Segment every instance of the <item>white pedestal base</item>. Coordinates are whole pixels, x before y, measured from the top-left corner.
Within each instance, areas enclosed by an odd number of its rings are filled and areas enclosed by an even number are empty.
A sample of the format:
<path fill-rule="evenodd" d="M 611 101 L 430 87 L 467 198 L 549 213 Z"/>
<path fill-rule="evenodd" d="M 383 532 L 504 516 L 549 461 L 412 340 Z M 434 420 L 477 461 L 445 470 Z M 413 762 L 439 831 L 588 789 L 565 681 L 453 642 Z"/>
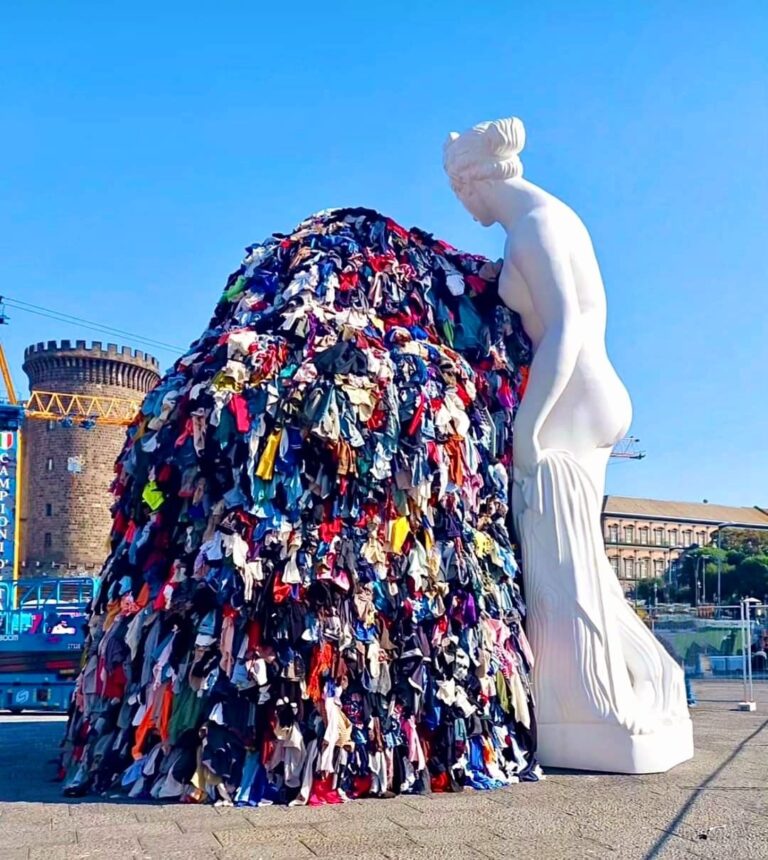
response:
<path fill-rule="evenodd" d="M 752 701 L 744 701 L 739 703 L 738 708 L 740 711 L 751 712 L 756 712 L 756 702 Z"/>
<path fill-rule="evenodd" d="M 664 772 L 694 756 L 692 725 L 689 719 L 681 720 L 648 734 L 629 734 L 626 729 L 617 726 L 596 724 L 538 724 L 538 757 L 543 768 L 550 767 L 618 773 L 635 774 Z"/>

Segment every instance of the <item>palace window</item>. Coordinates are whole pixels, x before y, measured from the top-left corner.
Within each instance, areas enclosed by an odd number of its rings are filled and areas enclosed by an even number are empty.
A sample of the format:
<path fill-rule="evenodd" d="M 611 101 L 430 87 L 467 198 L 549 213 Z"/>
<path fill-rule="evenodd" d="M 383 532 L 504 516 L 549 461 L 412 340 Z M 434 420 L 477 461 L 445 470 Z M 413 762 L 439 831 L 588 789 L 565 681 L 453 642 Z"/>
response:
<path fill-rule="evenodd" d="M 684 546 L 690 546 L 693 542 L 693 531 L 689 529 L 683 531 L 683 542 Z"/>
<path fill-rule="evenodd" d="M 669 533 L 669 541 L 670 545 L 674 547 L 679 545 L 679 533 L 677 529 L 672 529 Z"/>
<path fill-rule="evenodd" d="M 608 541 L 612 543 L 619 543 L 619 528 L 617 524 L 610 524 L 608 527 Z"/>
<path fill-rule="evenodd" d="M 630 525 L 624 527 L 624 539 L 626 543 L 630 544 L 634 543 L 635 538 L 634 533 L 634 526 Z"/>
<path fill-rule="evenodd" d="M 640 544 L 647 545 L 649 541 L 649 531 L 648 527 L 640 527 L 639 532 Z"/>
<path fill-rule="evenodd" d="M 656 528 L 653 533 L 654 537 L 654 544 L 658 546 L 664 545 L 665 541 L 665 534 L 663 528 Z"/>
<path fill-rule="evenodd" d="M 618 556 L 611 556 L 609 560 L 612 568 L 614 572 L 618 577 L 619 574 L 619 560 Z"/>
<path fill-rule="evenodd" d="M 626 579 L 634 579 L 635 572 L 634 559 L 630 558 L 624 558 L 624 574 Z"/>
<path fill-rule="evenodd" d="M 647 558 L 639 559 L 639 578 L 644 579 L 648 578 L 649 572 L 649 561 Z"/>
<path fill-rule="evenodd" d="M 657 578 L 661 578 L 664 573 L 664 561 L 661 559 L 655 559 L 653 563 L 654 565 L 654 576 Z"/>

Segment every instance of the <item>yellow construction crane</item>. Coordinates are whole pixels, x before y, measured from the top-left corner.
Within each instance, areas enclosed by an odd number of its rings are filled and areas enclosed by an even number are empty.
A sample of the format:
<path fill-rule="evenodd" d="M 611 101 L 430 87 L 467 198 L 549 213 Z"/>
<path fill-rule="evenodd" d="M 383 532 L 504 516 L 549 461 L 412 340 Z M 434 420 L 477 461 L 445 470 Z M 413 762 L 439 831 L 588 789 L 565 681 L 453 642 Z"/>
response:
<path fill-rule="evenodd" d="M 38 391 L 31 391 L 30 398 L 23 407 L 25 418 L 37 419 L 78 422 L 87 428 L 96 423 L 104 425 L 119 426 L 130 425 L 138 413 L 141 405 L 141 400 L 136 400 L 113 397 Z"/>
<path fill-rule="evenodd" d="M 2 376 L 6 392 L 7 399 L 10 404 L 15 406 L 18 402 L 9 366 L 1 342 L 0 344 L 0 372 Z M 4 315 L 0 309 L 0 323 L 5 322 L 2 318 Z"/>
<path fill-rule="evenodd" d="M 18 579 L 20 559 L 17 544 L 20 528 L 21 502 L 21 460 L 22 454 L 21 417 L 22 409 L 19 405 L 6 357 L 0 342 L 0 369 L 6 393 L 6 403 L 0 403 L 0 573 L 7 566 L 11 568 L 14 581 Z M 5 316 L 0 303 L 0 323 L 5 322 Z"/>

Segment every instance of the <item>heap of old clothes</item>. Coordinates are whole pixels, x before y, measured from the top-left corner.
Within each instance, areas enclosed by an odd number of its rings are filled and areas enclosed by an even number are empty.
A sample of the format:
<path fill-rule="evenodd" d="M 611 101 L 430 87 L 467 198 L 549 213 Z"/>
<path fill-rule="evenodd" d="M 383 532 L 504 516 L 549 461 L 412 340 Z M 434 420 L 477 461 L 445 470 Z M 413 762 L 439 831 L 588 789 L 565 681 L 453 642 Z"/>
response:
<path fill-rule="evenodd" d="M 134 797 L 241 804 L 338 802 L 351 797 L 495 787 L 538 777 L 530 678 L 532 657 L 523 629 L 519 574 L 507 526 L 513 419 L 531 354 L 518 319 L 497 298 L 498 266 L 365 209 L 343 209 L 313 215 L 289 235 L 276 235 L 253 247 L 228 281 L 208 328 L 146 398 L 116 466 L 114 520 L 110 547 L 89 621 L 90 635 L 67 729 L 65 791 L 72 795 L 121 787 Z"/>

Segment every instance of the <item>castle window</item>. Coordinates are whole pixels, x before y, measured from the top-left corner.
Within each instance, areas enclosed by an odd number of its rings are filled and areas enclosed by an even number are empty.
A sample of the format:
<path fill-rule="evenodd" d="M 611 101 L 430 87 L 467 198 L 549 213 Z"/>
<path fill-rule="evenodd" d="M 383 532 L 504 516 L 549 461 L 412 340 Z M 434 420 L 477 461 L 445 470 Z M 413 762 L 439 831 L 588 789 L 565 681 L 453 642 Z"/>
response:
<path fill-rule="evenodd" d="M 49 517 L 53 515 L 52 504 L 50 503 L 46 503 L 45 506 L 45 514 L 48 518 Z"/>
<path fill-rule="evenodd" d="M 49 550 L 52 546 L 52 533 L 46 532 L 44 535 L 44 547 Z"/>
<path fill-rule="evenodd" d="M 48 420 L 46 423 L 46 427 L 47 431 L 52 431 L 56 426 L 56 421 L 54 420 Z"/>
<path fill-rule="evenodd" d="M 46 461 L 46 471 L 51 472 L 53 472 L 54 468 L 54 461 L 53 457 L 48 457 Z"/>

